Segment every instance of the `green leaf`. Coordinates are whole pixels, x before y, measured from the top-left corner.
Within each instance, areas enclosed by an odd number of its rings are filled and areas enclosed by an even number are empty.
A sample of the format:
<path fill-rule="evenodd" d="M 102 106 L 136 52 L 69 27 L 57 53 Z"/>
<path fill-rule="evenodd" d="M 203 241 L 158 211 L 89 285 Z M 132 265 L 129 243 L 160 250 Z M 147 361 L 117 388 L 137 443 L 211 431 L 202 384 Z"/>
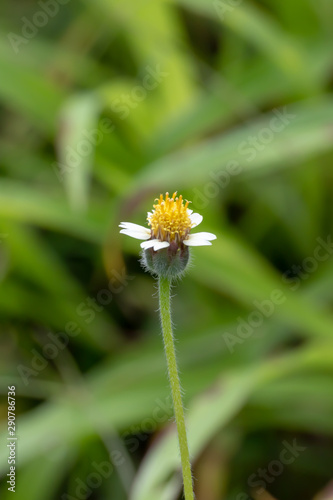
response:
<path fill-rule="evenodd" d="M 206 394 L 200 396 L 192 402 L 188 412 L 187 422 L 189 443 L 193 462 L 218 431 L 225 427 L 235 415 L 245 404 L 252 394 L 263 386 L 268 394 L 272 395 L 272 382 L 281 378 L 290 373 L 296 373 L 300 370 L 323 366 L 330 370 L 332 377 L 333 346 L 331 342 L 329 351 L 326 344 L 311 347 L 295 354 L 282 357 L 264 364 L 257 368 L 243 370 L 221 377 Z M 150 450 L 146 456 L 141 466 L 134 485 L 130 500 L 153 500 L 157 498 L 164 500 L 172 500 L 180 492 L 181 486 L 179 471 L 180 460 L 177 443 L 176 429 L 173 425 L 167 433 L 162 436 Z M 333 433 L 333 426 L 331 425 L 329 433 Z M 299 419 L 303 418 L 300 414 Z"/>
<path fill-rule="evenodd" d="M 71 98 L 66 102 L 61 111 L 58 136 L 57 140 L 58 160 L 54 166 L 58 171 L 60 181 L 64 183 L 68 197 L 70 205 L 75 211 L 86 211 L 88 204 L 89 188 L 92 172 L 96 145 L 100 143 L 103 139 L 103 135 L 102 131 L 98 129 L 98 118 L 101 108 L 101 103 L 96 94 L 90 93 L 85 93 Z"/>
<path fill-rule="evenodd" d="M 104 210 L 102 209 L 91 211 L 83 217 L 79 214 L 71 211 L 64 196 L 55 196 L 53 193 L 48 195 L 20 183 L 9 180 L 5 180 L 1 182 L 0 191 L 0 216 L 10 220 L 14 220 L 26 223 L 35 224 L 41 227 L 58 231 L 67 232 L 81 238 L 100 243 L 106 230 L 107 221 L 105 219 Z"/>
<path fill-rule="evenodd" d="M 53 82 L 49 80 L 41 73 L 32 72 L 30 67 L 23 62 L 15 53 L 11 51 L 10 46 L 6 38 L 6 34 L 2 33 L 0 47 L 0 71 L 1 75 L 0 84 L 0 100 L 28 118 L 32 120 L 37 127 L 43 132 L 49 134 L 55 130 L 55 122 L 54 118 L 58 113 L 64 94 L 61 90 L 57 88 Z"/>
<path fill-rule="evenodd" d="M 333 111 L 333 100 L 327 97 L 317 101 L 311 102 L 305 102 L 275 110 L 245 126 L 240 126 L 222 135 L 157 160 L 143 169 L 134 181 L 132 187 L 132 191 L 153 187 L 158 190 L 165 191 L 165 186 L 171 183 L 181 188 L 211 182 L 214 175 L 221 178 L 216 182 L 222 191 L 238 175 L 234 172 L 244 174 L 267 175 L 279 170 L 294 166 L 308 158 L 312 158 L 332 148 L 332 143 L 329 130 Z M 256 138 L 257 146 L 252 145 L 248 140 L 252 137 Z M 276 124 L 276 120 L 281 131 L 277 132 L 273 130 Z"/>

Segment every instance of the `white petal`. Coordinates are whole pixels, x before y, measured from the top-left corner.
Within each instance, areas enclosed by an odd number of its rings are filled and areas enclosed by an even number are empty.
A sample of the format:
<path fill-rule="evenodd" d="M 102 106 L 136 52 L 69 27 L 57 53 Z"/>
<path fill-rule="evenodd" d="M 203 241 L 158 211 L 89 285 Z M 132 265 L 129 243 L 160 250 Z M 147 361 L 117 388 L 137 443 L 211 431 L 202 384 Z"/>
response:
<path fill-rule="evenodd" d="M 157 243 L 160 241 L 157 239 L 151 239 L 153 240 L 146 241 L 140 244 L 141 247 L 145 249 L 151 248 L 152 247 Z"/>
<path fill-rule="evenodd" d="M 187 214 L 190 216 L 193 212 L 193 210 L 189 209 L 187 209 Z"/>
<path fill-rule="evenodd" d="M 119 227 L 130 230 L 135 231 L 143 231 L 148 233 L 146 234 L 150 234 L 150 229 L 146 227 L 136 224 L 128 222 L 121 222 L 119 225 Z"/>
<path fill-rule="evenodd" d="M 148 235 L 146 232 L 144 232 L 136 231 L 128 229 L 124 229 L 120 230 L 120 233 L 124 234 L 136 239 L 142 240 L 146 240 L 150 238 L 150 231 Z"/>
<path fill-rule="evenodd" d="M 160 242 L 158 241 L 154 246 L 154 251 L 156 251 L 160 249 L 168 247 L 170 244 L 167 242 Z"/>
<path fill-rule="evenodd" d="M 160 249 L 168 247 L 170 244 L 167 242 L 161 242 L 157 239 L 153 239 L 142 243 L 140 245 L 142 248 L 147 249 L 153 247 L 154 247 L 154 251 L 156 251 Z"/>
<path fill-rule="evenodd" d="M 185 239 L 183 243 L 187 246 L 203 246 L 212 245 L 212 243 L 206 240 L 202 239 L 193 239 L 191 240 L 187 239 L 186 241 Z"/>
<path fill-rule="evenodd" d="M 199 225 L 202 221 L 203 220 L 203 216 L 197 213 L 193 213 L 190 215 L 190 219 L 192 223 L 192 227 L 195 227 Z"/>
<path fill-rule="evenodd" d="M 211 245 L 210 241 L 208 240 L 212 240 L 216 239 L 216 235 L 212 233 L 204 232 L 200 232 L 198 233 L 190 234 L 186 240 L 184 240 L 184 244 L 188 246 L 202 246 Z"/>
<path fill-rule="evenodd" d="M 195 239 L 200 238 L 198 239 L 210 240 L 214 240 L 217 238 L 215 234 L 207 232 L 200 232 L 198 233 L 190 234 L 188 237 L 189 240 Z"/>

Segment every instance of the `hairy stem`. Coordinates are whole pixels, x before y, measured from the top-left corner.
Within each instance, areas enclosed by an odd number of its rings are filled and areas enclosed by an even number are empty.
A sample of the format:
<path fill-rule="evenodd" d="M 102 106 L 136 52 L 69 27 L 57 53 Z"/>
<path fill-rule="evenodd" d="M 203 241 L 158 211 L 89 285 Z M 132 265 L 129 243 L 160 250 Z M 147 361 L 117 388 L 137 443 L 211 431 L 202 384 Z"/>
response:
<path fill-rule="evenodd" d="M 165 277 L 159 277 L 159 294 L 160 312 L 165 350 L 174 409 L 177 427 L 183 478 L 185 500 L 194 500 L 193 486 L 189 453 L 185 422 L 183 404 L 182 405 L 181 391 L 177 367 L 172 327 L 170 300 L 170 291 L 171 283 L 169 279 Z"/>

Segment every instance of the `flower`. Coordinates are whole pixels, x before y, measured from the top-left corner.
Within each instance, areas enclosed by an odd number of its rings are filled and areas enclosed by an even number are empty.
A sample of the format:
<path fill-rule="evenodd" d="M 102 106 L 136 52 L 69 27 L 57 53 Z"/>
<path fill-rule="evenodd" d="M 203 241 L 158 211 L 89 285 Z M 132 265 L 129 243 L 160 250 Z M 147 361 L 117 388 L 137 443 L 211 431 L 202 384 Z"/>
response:
<path fill-rule="evenodd" d="M 211 233 L 205 232 L 190 234 L 191 229 L 199 225 L 202 221 L 203 217 L 188 208 L 189 201 L 184 202 L 182 195 L 178 197 L 176 191 L 171 198 L 167 192 L 164 199 L 163 195 L 156 199 L 157 203 L 153 205 L 153 211 L 147 214 L 148 227 L 146 227 L 127 222 L 123 222 L 118 226 L 122 229 L 119 232 L 140 240 L 145 240 L 140 245 L 143 249 L 141 262 L 144 268 L 149 271 L 154 275 L 172 278 L 181 276 L 184 272 L 189 262 L 189 246 L 196 246 L 211 245 L 210 241 L 216 239 L 215 235 Z"/>
<path fill-rule="evenodd" d="M 203 218 L 200 214 L 194 212 L 188 208 L 189 201 L 184 202 L 182 195 L 176 197 L 177 193 L 176 191 L 170 199 L 169 193 L 166 193 L 165 200 L 162 194 L 156 199 L 157 203 L 153 205 L 154 209 L 152 212 L 148 212 L 147 217 L 149 228 L 128 222 L 123 222 L 118 226 L 122 228 L 119 232 L 140 240 L 146 240 L 140 246 L 145 250 L 151 248 L 156 252 L 164 248 L 170 247 L 174 250 L 183 246 L 196 246 L 211 245 L 210 240 L 217 239 L 214 234 L 206 232 L 202 232 L 190 234 L 191 229 L 197 226 L 202 222 Z"/>

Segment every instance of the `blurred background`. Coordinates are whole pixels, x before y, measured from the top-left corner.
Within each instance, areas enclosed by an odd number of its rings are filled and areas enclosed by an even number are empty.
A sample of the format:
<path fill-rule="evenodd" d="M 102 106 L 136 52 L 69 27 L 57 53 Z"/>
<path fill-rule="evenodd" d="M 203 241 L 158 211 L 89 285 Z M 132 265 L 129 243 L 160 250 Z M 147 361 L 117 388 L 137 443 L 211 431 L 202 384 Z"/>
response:
<path fill-rule="evenodd" d="M 16 500 L 181 500 L 178 453 L 153 278 L 140 268 L 138 241 L 119 234 L 119 221 L 146 224 L 146 213 L 160 193 L 179 191 L 205 219 L 198 230 L 214 232 L 218 237 L 211 247 L 194 248 L 192 265 L 185 278 L 174 287 L 173 309 L 197 500 L 295 499 L 328 500 L 333 498 L 333 370 L 332 261 L 333 30 L 333 3 L 329 0 L 258 1 L 236 0 L 142 0 L 132 1 L 17 0 L 0 6 L 0 232 L 1 398 L 0 497 L 9 500 L 7 430 L 8 386 L 16 387 Z"/>

